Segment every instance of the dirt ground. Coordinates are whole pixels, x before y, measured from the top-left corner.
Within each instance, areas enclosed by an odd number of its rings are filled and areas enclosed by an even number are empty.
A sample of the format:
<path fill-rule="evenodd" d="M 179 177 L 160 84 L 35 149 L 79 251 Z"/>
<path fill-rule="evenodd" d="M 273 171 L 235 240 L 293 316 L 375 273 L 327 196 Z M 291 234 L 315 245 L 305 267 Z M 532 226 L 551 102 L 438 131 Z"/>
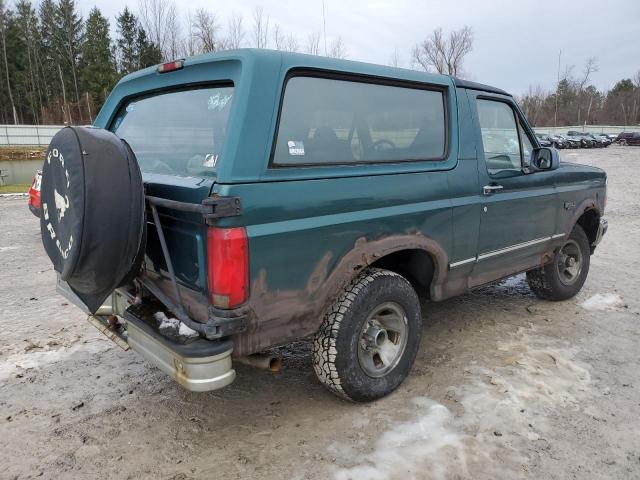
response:
<path fill-rule="evenodd" d="M 0 161 L 6 160 L 10 161 L 17 160 L 31 160 L 45 157 L 46 151 L 46 147 L 13 146 L 2 146 L 0 149 Z"/>
<path fill-rule="evenodd" d="M 522 275 L 443 303 L 424 305 L 424 337 L 415 366 L 408 380 L 391 396 L 371 404 L 355 405 L 340 401 L 318 384 L 311 369 L 310 346 L 302 341 L 283 350 L 286 365 L 278 375 L 237 365 L 238 378 L 229 388 L 205 394 L 188 393 L 134 353 L 122 351 L 89 325 L 81 312 L 54 292 L 54 274 L 40 244 L 38 222 L 28 211 L 25 198 L 0 200 L 0 478 L 156 478 L 171 479 L 212 478 L 287 479 L 621 479 L 640 478 L 640 297 L 637 290 L 640 285 L 640 148 L 612 146 L 605 150 L 563 151 L 562 158 L 603 167 L 609 175 L 608 234 L 592 259 L 590 275 L 582 292 L 573 300 L 557 303 L 540 301 L 532 295 Z"/>

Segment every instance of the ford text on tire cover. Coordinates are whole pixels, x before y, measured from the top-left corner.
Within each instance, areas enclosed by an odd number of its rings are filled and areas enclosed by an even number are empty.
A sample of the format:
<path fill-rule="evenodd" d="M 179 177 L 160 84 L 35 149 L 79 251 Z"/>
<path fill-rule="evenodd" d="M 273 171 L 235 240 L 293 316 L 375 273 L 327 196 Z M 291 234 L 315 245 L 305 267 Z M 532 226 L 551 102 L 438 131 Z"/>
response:
<path fill-rule="evenodd" d="M 58 290 L 88 312 L 90 322 L 125 349 L 137 351 L 189 390 L 204 391 L 224 387 L 235 379 L 235 361 L 277 370 L 278 360 L 261 354 L 268 348 L 310 336 L 313 342 L 313 366 L 319 380 L 332 392 L 350 401 L 374 401 L 397 388 L 409 373 L 420 344 L 423 312 L 430 304 L 524 271 L 532 291 L 543 300 L 563 301 L 579 292 L 589 272 L 590 258 L 605 233 L 606 174 L 600 169 L 561 162 L 555 148 L 542 147 L 512 96 L 499 89 L 446 76 L 340 60 L 273 51 L 239 50 L 175 61 L 128 75 L 113 90 L 92 127 L 68 127 L 52 139 L 43 169 L 41 230 L 44 246 L 58 274 Z"/>

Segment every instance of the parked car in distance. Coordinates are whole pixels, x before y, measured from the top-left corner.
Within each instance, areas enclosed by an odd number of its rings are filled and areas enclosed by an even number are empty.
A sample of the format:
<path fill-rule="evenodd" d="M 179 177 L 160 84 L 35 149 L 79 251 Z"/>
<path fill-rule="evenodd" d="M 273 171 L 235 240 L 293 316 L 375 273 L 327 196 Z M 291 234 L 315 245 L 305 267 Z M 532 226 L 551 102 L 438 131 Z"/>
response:
<path fill-rule="evenodd" d="M 567 138 L 571 139 L 574 142 L 578 144 L 578 148 L 591 148 L 593 145 L 593 141 L 589 139 L 587 139 L 581 135 L 577 136 L 578 135 L 569 135 L 568 133 Z"/>
<path fill-rule="evenodd" d="M 592 138 L 587 134 L 583 132 L 573 131 L 569 131 L 568 134 L 569 135 L 580 139 L 582 148 L 591 148 L 599 146 L 595 139 Z"/>
<path fill-rule="evenodd" d="M 592 139 L 595 142 L 597 147 L 603 148 L 609 146 L 611 142 L 607 139 L 599 135 L 595 135 L 591 133 L 587 132 L 586 131 L 585 136 Z"/>
<path fill-rule="evenodd" d="M 618 135 L 617 139 L 617 143 L 621 145 L 638 145 L 638 138 L 640 138 L 640 132 L 623 132 Z"/>
<path fill-rule="evenodd" d="M 553 146 L 551 139 L 548 135 L 536 133 L 537 134 L 535 134 L 541 147 L 549 147 Z"/>
<path fill-rule="evenodd" d="M 613 143 L 613 141 L 610 135 L 602 133 L 596 135 L 604 140 L 607 147 Z"/>
<path fill-rule="evenodd" d="M 558 149 L 563 149 L 568 147 L 566 140 L 559 135 L 553 135 L 549 137 L 551 141 L 553 146 Z"/>
<path fill-rule="evenodd" d="M 566 148 L 580 148 L 582 147 L 581 142 L 582 141 L 578 138 L 566 135 L 557 135 L 559 138 L 565 142 Z"/>
<path fill-rule="evenodd" d="M 546 300 L 565 300 L 579 293 L 589 272 L 590 259 L 607 228 L 605 217 L 606 173 L 596 167 L 560 162 L 557 149 L 542 147 L 514 98 L 504 90 L 448 76 L 297 53 L 248 49 L 202 55 L 149 68 L 124 77 L 111 92 L 92 127 L 66 127 L 53 138 L 43 170 L 41 231 L 44 247 L 58 273 L 58 288 L 90 314 L 90 320 L 111 338 L 141 354 L 190 391 L 223 388 L 235 379 L 234 361 L 260 363 L 256 353 L 313 335 L 312 365 L 319 381 L 340 397 L 357 402 L 373 401 L 398 388 L 409 373 L 421 343 L 422 308 L 523 271 L 534 294 Z"/>
<path fill-rule="evenodd" d="M 41 213 L 41 203 L 40 194 L 42 178 L 42 170 L 37 170 L 36 172 L 28 193 L 29 199 L 28 206 L 30 210 L 35 216 L 40 217 Z"/>

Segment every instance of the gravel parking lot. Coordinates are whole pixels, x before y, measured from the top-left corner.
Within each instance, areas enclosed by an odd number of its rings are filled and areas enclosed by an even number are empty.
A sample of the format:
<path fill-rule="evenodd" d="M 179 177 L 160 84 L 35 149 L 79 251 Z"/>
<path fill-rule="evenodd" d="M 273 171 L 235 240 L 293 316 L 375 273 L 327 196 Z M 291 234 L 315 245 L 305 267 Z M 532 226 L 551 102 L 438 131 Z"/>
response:
<path fill-rule="evenodd" d="M 355 405 L 340 401 L 318 384 L 311 369 L 310 346 L 304 341 L 282 349 L 286 367 L 275 375 L 239 365 L 237 381 L 226 389 L 205 394 L 188 393 L 134 353 L 122 351 L 88 324 L 80 311 L 54 292 L 55 276 L 41 246 L 38 221 L 27 209 L 25 198 L 0 198 L 0 478 L 99 478 L 412 479 L 489 479 L 542 478 L 617 479 L 640 478 L 640 333 L 640 241 L 640 148 L 612 146 L 606 149 L 562 151 L 563 159 L 599 166 L 607 170 L 609 190 L 607 213 L 610 231 L 592 259 L 591 272 L 583 291 L 573 300 L 557 303 L 540 301 L 532 295 L 522 275 L 443 303 L 424 305 L 424 337 L 413 372 L 395 394 L 372 404 Z"/>

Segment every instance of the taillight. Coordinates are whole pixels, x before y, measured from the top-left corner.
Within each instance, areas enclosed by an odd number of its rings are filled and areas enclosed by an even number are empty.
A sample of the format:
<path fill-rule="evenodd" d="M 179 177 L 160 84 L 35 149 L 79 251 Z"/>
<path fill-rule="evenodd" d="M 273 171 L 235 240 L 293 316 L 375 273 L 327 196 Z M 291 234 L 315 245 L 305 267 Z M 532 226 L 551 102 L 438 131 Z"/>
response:
<path fill-rule="evenodd" d="M 169 62 L 158 65 L 157 69 L 158 73 L 166 73 L 182 69 L 184 66 L 184 61 L 182 60 L 178 60 L 170 62 Z"/>
<path fill-rule="evenodd" d="M 208 283 L 211 303 L 216 307 L 225 309 L 234 308 L 245 302 L 248 296 L 249 276 L 249 262 L 248 241 L 245 228 L 241 227 L 227 228 L 209 227 L 208 232 L 207 244 L 208 250 Z"/>

